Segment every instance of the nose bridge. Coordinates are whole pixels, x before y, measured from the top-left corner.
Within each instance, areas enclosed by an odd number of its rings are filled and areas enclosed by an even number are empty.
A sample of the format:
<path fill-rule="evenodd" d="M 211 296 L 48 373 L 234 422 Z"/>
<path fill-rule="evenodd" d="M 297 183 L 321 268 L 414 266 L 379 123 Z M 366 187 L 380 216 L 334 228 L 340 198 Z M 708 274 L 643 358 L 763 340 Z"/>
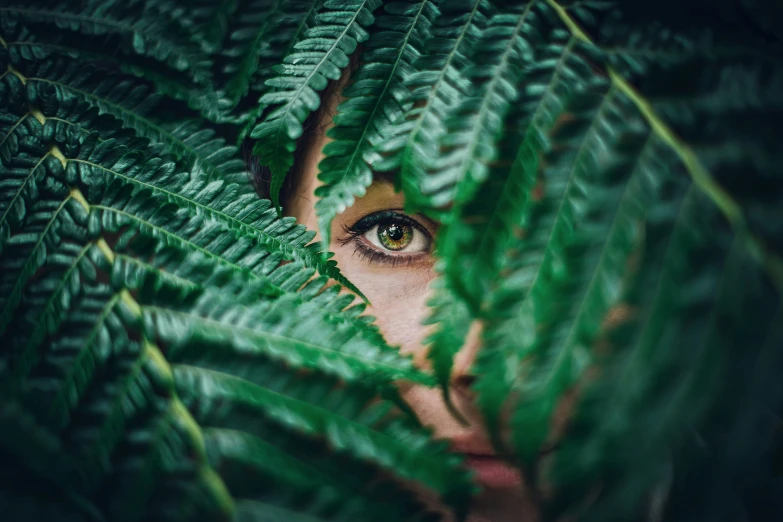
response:
<path fill-rule="evenodd" d="M 483 329 L 482 323 L 475 319 L 471 324 L 463 346 L 455 356 L 452 377 L 455 382 L 468 380 L 472 380 L 474 362 L 481 345 L 481 336 Z"/>

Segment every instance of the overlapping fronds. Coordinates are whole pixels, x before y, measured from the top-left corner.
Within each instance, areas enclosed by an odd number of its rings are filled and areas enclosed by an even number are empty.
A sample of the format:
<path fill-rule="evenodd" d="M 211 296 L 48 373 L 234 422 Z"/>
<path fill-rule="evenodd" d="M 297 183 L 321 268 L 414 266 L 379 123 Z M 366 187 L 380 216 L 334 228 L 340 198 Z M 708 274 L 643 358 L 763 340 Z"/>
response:
<path fill-rule="evenodd" d="M 662 7 L 613 7 L 612 2 L 538 2 L 509 6 L 483 20 L 485 32 L 470 42 L 469 52 L 449 51 L 422 85 L 407 82 L 414 104 L 395 134 L 377 147 L 376 169 L 399 170 L 407 208 L 441 218 L 438 242 L 444 281 L 434 286 L 430 356 L 439 381 L 447 386 L 453 358 L 462 345 L 471 318 L 484 324 L 484 345 L 475 367 L 479 400 L 497 444 L 502 445 L 501 419 L 511 419 L 511 446 L 532 485 L 551 492 L 552 517 L 575 508 L 597 520 L 635 516 L 647 495 L 666 480 L 666 455 L 689 442 L 689 433 L 708 433 L 707 419 L 719 418 L 732 431 L 739 421 L 717 405 L 739 346 L 752 343 L 755 356 L 741 355 L 748 362 L 761 354 L 778 311 L 783 282 L 779 220 L 775 207 L 781 203 L 780 157 L 770 139 L 782 96 L 779 43 L 763 40 L 743 26 L 715 35 L 715 24 L 726 19 L 726 11 L 679 25 Z M 743 324 L 736 302 L 756 303 L 765 310 Z M 723 475 L 724 482 L 748 467 L 737 456 Z M 686 457 L 673 465 L 680 473 L 701 465 Z M 475 11 L 459 5 L 462 22 Z M 435 21 L 433 33 L 449 19 L 444 14 Z M 413 66 L 424 70 L 429 53 Z M 714 354 L 692 348 L 715 345 Z M 441 41 L 455 45 L 454 31 Z M 759 388 L 771 389 L 771 373 Z M 709 480 L 716 488 L 728 487 L 717 479 Z M 595 483 L 604 484 L 596 498 Z M 739 283 L 745 275 L 755 283 Z"/>
<path fill-rule="evenodd" d="M 43 1 L 32 4 L 28 2 L 7 2 L 0 10 L 4 18 L 12 18 L 35 30 L 39 34 L 54 33 L 55 37 L 61 39 L 68 34 L 74 35 L 68 42 L 79 40 L 86 47 L 92 38 L 93 49 L 99 48 L 96 44 L 113 47 L 112 51 L 138 55 L 160 62 L 199 83 L 205 83 L 209 78 L 209 60 L 200 43 L 191 39 L 186 26 L 175 23 L 178 9 L 171 5 L 170 16 L 165 16 L 167 10 L 158 3 L 146 3 L 135 1 L 120 3 Z"/>
<path fill-rule="evenodd" d="M 517 87 L 521 82 L 526 68 L 530 67 L 533 57 L 533 47 L 540 44 L 540 25 L 534 2 L 525 2 L 513 9 L 507 9 L 489 19 L 471 58 L 472 66 L 464 71 L 465 78 L 475 86 L 476 94 L 472 92 L 455 106 L 444 123 L 446 132 L 438 136 L 439 148 L 444 153 L 439 162 L 429 167 L 430 173 L 421 186 L 422 193 L 430 199 L 432 208 L 444 207 L 450 203 L 458 207 L 471 199 L 480 183 L 487 178 L 488 163 L 494 160 L 502 160 L 492 146 L 498 142 L 504 131 L 503 122 L 511 106 L 519 97 L 521 91 Z"/>
<path fill-rule="evenodd" d="M 447 406 L 458 419 L 464 422 L 463 417 L 453 405 L 450 398 L 451 384 L 451 378 L 454 358 L 464 344 L 471 326 L 473 318 L 465 301 L 459 298 L 444 278 L 439 278 L 432 286 L 434 293 L 428 304 L 432 311 L 426 323 L 434 325 L 435 330 L 425 341 L 428 346 L 427 358 L 431 361 L 433 370 L 443 392 L 443 397 Z"/>
<path fill-rule="evenodd" d="M 235 105 L 243 95 L 247 94 L 251 79 L 259 64 L 259 57 L 265 44 L 269 39 L 268 33 L 278 28 L 282 11 L 286 3 L 282 1 L 271 2 L 265 1 L 247 2 L 235 16 L 241 20 L 242 26 L 235 29 L 229 37 L 230 47 L 226 52 L 236 58 L 224 65 L 223 73 L 228 77 L 222 84 L 227 98 Z"/>
<path fill-rule="evenodd" d="M 234 112 L 242 126 L 239 136 L 240 141 L 244 140 L 255 127 L 265 108 L 264 104 L 259 104 L 257 98 L 272 89 L 265 82 L 276 77 L 274 68 L 294 51 L 294 46 L 302 40 L 307 30 L 315 24 L 315 16 L 323 6 L 323 0 L 283 1 L 272 14 L 261 22 L 247 24 L 248 30 L 239 29 L 235 38 L 240 41 L 251 35 L 258 35 L 259 27 L 265 31 L 263 37 L 255 41 L 258 46 L 256 62 L 246 62 L 250 69 L 244 72 L 242 78 L 247 85 L 250 95 L 241 100 Z M 246 16 L 239 19 L 242 25 L 247 23 Z M 231 68 L 230 62 L 226 67 Z"/>
<path fill-rule="evenodd" d="M 315 24 L 305 32 L 303 39 L 294 46 L 294 52 L 285 58 L 283 64 L 274 69 L 281 75 L 266 82 L 274 91 L 264 95 L 260 102 L 268 112 L 262 121 L 251 131 L 251 137 L 258 140 L 253 152 L 260 158 L 261 164 L 268 166 L 272 174 L 271 197 L 275 205 L 279 208 L 279 190 L 286 175 L 293 164 L 293 152 L 296 140 L 303 132 L 302 124 L 308 115 L 320 107 L 320 99 L 318 93 L 325 88 L 329 80 L 337 80 L 349 62 L 349 55 L 355 51 L 358 44 L 365 41 L 369 36 L 366 28 L 374 23 L 373 11 L 381 4 L 380 0 L 357 0 L 350 2 L 326 1 L 325 9 L 316 16 Z"/>
<path fill-rule="evenodd" d="M 284 58 L 293 52 L 294 46 L 304 38 L 306 33 L 316 22 L 316 15 L 323 7 L 323 0 L 307 0 L 300 2 L 284 2 L 283 9 L 274 24 L 275 32 L 264 39 L 262 49 L 260 53 L 258 66 L 251 80 L 251 88 L 254 92 L 263 93 L 270 89 L 266 82 L 275 76 L 274 67 L 282 62 Z"/>
<path fill-rule="evenodd" d="M 430 0 L 387 5 L 385 14 L 378 15 L 376 21 L 377 30 L 364 47 L 363 61 L 373 66 L 361 68 L 351 79 L 351 86 L 341 94 L 347 99 L 338 106 L 333 128 L 326 133 L 333 141 L 324 148 L 325 159 L 319 164 L 319 178 L 324 184 L 315 192 L 319 198 L 315 207 L 318 214 L 319 228 L 323 244 L 329 245 L 332 218 L 353 204 L 355 197 L 362 196 L 372 181 L 373 146 L 388 134 L 391 124 L 412 106 L 407 90 L 403 85 L 413 72 L 411 63 L 421 56 L 432 22 L 439 15 L 435 6 Z"/>
<path fill-rule="evenodd" d="M 221 44 L 229 29 L 231 22 L 231 18 L 242 4 L 239 0 L 196 0 L 183 5 L 176 2 L 153 2 L 145 5 L 145 9 L 152 14 L 162 14 L 170 21 L 175 21 L 183 27 L 185 33 L 189 34 L 192 40 L 206 50 L 212 52 L 221 51 Z"/>
<path fill-rule="evenodd" d="M 224 128 L 207 126 L 183 105 L 177 105 L 156 82 L 98 69 L 100 63 L 79 61 L 78 48 L 56 53 L 18 45 L 2 33 L 0 92 L 0 231 L 0 352 L 2 447 L 8 472 L 26 480 L 16 485 L 2 479 L 2 511 L 13 517 L 58 513 L 63 517 L 115 520 L 225 520 L 234 516 L 319 520 L 435 520 L 410 491 L 394 484 L 394 477 L 419 483 L 463 510 L 473 488 L 454 456 L 398 408 L 394 383 L 398 378 L 430 385 L 432 379 L 386 343 L 353 298 L 328 281 L 350 285 L 310 241 L 314 235 L 289 218 L 279 219 L 270 202 L 258 199 Z M 118 12 L 155 14 L 159 23 L 182 15 L 182 26 L 212 34 L 199 48 L 213 52 L 231 28 L 207 29 L 205 11 L 187 12 L 183 5 L 129 5 L 126 11 L 92 1 L 85 12 L 105 25 Z M 37 35 L 39 18 L 8 11 L 2 25 L 18 34 Z M 226 1 L 218 8 L 227 21 L 236 6 Z M 95 34 L 79 24 L 63 30 Z M 169 66 L 169 55 L 150 54 Z"/>
<path fill-rule="evenodd" d="M 441 385 L 447 405 L 454 361 L 471 329 L 481 329 L 483 344 L 472 367 L 478 403 L 496 449 L 520 468 L 545 520 L 768 520 L 780 497 L 780 481 L 767 464 L 779 456 L 783 327 L 783 156 L 778 143 L 783 119 L 783 14 L 772 2 L 541 0 L 506 2 L 483 0 L 385 2 L 373 0 L 28 1 L 0 6 L 0 386 L 0 511 L 12 520 L 282 520 L 287 521 L 438 520 L 410 489 L 429 489 L 464 516 L 474 490 L 457 457 L 418 424 L 395 384 Z M 432 376 L 388 345 L 328 253 L 331 221 L 366 192 L 376 171 L 392 173 L 409 209 L 439 221 L 428 342 Z M 320 166 L 317 213 L 324 246 L 310 243 L 315 233 L 280 215 L 279 192 L 308 117 L 320 108 L 326 86 L 350 72 Z M 271 202 L 256 198 L 236 145 L 251 136 L 256 156 L 271 170 Z"/>
<path fill-rule="evenodd" d="M 439 4 L 441 13 L 434 22 L 426 48 L 426 53 L 413 62 L 414 72 L 402 84 L 410 90 L 409 98 L 412 107 L 396 118 L 395 125 L 387 132 L 384 140 L 376 145 L 375 151 L 385 156 L 374 161 L 373 166 L 379 171 L 399 171 L 402 187 L 406 197 L 406 203 L 413 210 L 429 210 L 426 188 L 427 168 L 435 168 L 439 150 L 439 141 L 446 132 L 445 121 L 457 102 L 467 94 L 471 84 L 465 77 L 465 69 L 470 65 L 474 47 L 494 10 L 490 3 L 482 0 L 447 2 Z"/>
<path fill-rule="evenodd" d="M 436 136 L 441 159 L 431 164 L 418 184 L 428 213 L 441 216 L 444 223 L 439 233 L 438 250 L 444 258 L 443 275 L 448 281 L 436 288 L 434 301 L 454 311 L 446 314 L 449 320 L 438 319 L 443 313 L 436 304 L 430 322 L 441 323 L 442 327 L 431 339 L 429 355 L 441 383 L 450 382 L 451 360 L 464 342 L 470 320 L 479 318 L 480 301 L 488 289 L 476 287 L 476 282 L 491 280 L 491 265 L 504 254 L 506 238 L 518 221 L 518 216 L 526 202 L 525 184 L 529 184 L 529 165 L 523 161 L 514 167 L 514 174 L 506 176 L 501 172 L 485 184 L 482 201 L 465 210 L 466 205 L 482 182 L 486 181 L 490 162 L 502 171 L 515 160 L 519 147 L 521 122 L 508 119 L 509 111 L 520 95 L 519 86 L 525 69 L 532 68 L 532 48 L 541 40 L 533 1 L 493 15 L 474 50 L 472 65 L 462 73 L 466 80 L 477 84 L 477 96 L 466 95 L 459 99 L 443 126 L 443 132 Z M 483 214 L 486 207 L 494 204 L 499 207 L 486 222 Z M 489 262 L 484 266 L 478 261 L 478 257 Z"/>
<path fill-rule="evenodd" d="M 685 31 L 664 36 L 679 43 L 680 54 L 644 53 L 638 40 L 604 49 L 591 40 L 580 24 L 597 31 L 600 39 L 615 43 L 625 38 L 662 39 L 632 25 L 621 26 L 619 13 L 542 1 L 538 7 L 553 28 L 538 42 L 530 41 L 533 54 L 531 68 L 520 84 L 522 103 L 508 111 L 503 138 L 519 143 L 515 162 L 491 162 L 492 173 L 478 193 L 447 226 L 442 248 L 453 269 L 446 273 L 484 326 L 484 346 L 476 365 L 478 397 L 492 430 L 499 428 L 501 419 L 511 418 L 512 446 L 531 483 L 552 491 L 549 515 L 554 517 L 568 511 L 597 520 L 630 517 L 644 508 L 641 502 L 675 474 L 701 467 L 699 459 L 680 450 L 696 432 L 705 438 L 720 417 L 720 429 L 735 430 L 739 420 L 715 400 L 725 391 L 734 360 L 759 358 L 780 308 L 781 251 L 767 220 L 764 226 L 754 215 L 770 216 L 781 195 L 781 178 L 774 173 L 781 158 L 767 142 L 758 99 L 768 111 L 777 111 L 783 92 L 777 87 L 780 71 L 771 63 L 775 48 L 742 48 L 729 32 L 722 41 L 696 44 Z M 725 488 L 743 468 L 736 459 L 704 488 Z M 708 514 L 742 498 L 732 495 L 729 501 L 696 504 Z M 685 505 L 690 486 L 679 482 L 672 495 Z M 476 163 L 487 157 L 484 151 L 469 155 Z M 738 353 L 739 346 L 752 347 L 753 356 Z M 595 483 L 604 485 L 596 497 Z"/>

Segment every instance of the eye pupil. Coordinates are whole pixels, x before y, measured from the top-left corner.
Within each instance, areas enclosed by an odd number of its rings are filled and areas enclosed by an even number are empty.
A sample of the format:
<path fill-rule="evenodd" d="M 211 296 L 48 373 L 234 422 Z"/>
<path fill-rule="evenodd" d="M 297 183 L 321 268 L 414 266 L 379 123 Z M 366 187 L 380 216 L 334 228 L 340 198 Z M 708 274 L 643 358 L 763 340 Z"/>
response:
<path fill-rule="evenodd" d="M 390 250 L 401 250 L 410 244 L 413 234 L 412 227 L 405 225 L 397 224 L 391 223 L 393 224 L 382 225 L 378 227 L 378 238 L 381 244 L 386 248 Z"/>
<path fill-rule="evenodd" d="M 395 225 L 391 225 L 386 229 L 386 233 L 389 238 L 394 241 L 398 241 L 403 238 L 404 232 L 401 227 Z"/>

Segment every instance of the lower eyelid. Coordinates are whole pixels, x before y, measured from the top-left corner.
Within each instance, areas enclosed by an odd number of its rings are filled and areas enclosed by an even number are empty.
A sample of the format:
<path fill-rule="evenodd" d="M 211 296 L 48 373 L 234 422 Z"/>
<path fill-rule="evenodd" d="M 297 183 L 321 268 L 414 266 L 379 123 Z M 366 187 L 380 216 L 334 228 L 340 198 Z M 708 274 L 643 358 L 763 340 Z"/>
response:
<path fill-rule="evenodd" d="M 392 254 L 386 253 L 366 243 L 360 236 L 353 239 L 356 241 L 354 253 L 358 252 L 360 256 L 370 264 L 376 263 L 389 265 L 393 267 L 402 266 L 407 266 L 432 256 L 427 252 L 421 252 L 410 254 Z"/>

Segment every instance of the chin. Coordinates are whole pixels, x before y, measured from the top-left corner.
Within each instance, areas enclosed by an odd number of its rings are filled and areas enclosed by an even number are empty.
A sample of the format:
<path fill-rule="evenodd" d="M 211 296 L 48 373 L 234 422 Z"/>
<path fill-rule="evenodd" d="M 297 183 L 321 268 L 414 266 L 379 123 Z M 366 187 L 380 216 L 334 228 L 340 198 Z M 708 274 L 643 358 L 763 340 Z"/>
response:
<path fill-rule="evenodd" d="M 488 484 L 483 485 L 483 491 L 476 497 L 466 522 L 539 522 L 538 511 L 526 489 L 520 480 L 509 485 L 506 475 L 502 475 L 496 478 L 502 483 L 497 487 L 493 487 Z"/>

